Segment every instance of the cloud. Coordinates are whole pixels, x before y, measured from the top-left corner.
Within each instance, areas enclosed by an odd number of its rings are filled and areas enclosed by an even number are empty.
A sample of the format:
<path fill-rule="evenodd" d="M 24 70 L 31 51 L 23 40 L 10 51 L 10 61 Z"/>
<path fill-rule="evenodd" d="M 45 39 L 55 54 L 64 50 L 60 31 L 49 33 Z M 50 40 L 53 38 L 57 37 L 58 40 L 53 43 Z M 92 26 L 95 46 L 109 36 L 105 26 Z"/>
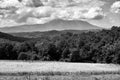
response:
<path fill-rule="evenodd" d="M 0 8 L 7 8 L 14 7 L 18 8 L 23 7 L 39 7 L 44 5 L 42 4 L 41 0 L 1 0 L 0 3 Z"/>
<path fill-rule="evenodd" d="M 98 0 L 40 0 L 21 0 L 17 1 L 13 0 L 13 5 L 12 4 L 10 1 L 12 1 L 12 0 L 3 0 L 6 2 L 0 2 L 0 4 L 6 4 L 6 7 L 5 5 L 1 7 L 0 5 L 1 11 L 0 9 L 1 21 L 3 18 L 2 24 L 4 23 L 5 19 L 7 20 L 9 19 L 11 21 L 16 22 L 16 24 L 43 24 L 55 19 L 72 20 L 85 20 L 83 21 L 92 20 L 98 20 L 102 19 L 105 15 L 102 10 L 101 5 L 102 7 L 105 3 L 105 2 Z M 16 8 L 11 8 L 12 5 L 13 6 Z M 3 12 L 2 10 L 4 10 L 4 14 Z M 17 4 L 17 8 L 16 6 Z M 8 6 L 9 8 L 7 8 Z M 8 4 L 10 5 L 7 5 Z"/>
<path fill-rule="evenodd" d="M 116 1 L 116 3 L 115 1 L 111 7 L 111 12 L 116 13 L 120 13 L 120 1 Z"/>
<path fill-rule="evenodd" d="M 81 7 L 90 6 L 88 7 L 92 6 L 96 7 L 97 6 L 102 6 L 106 3 L 104 1 L 96 0 L 42 0 L 42 3 L 46 6 L 59 7 L 66 7 L 70 6 L 68 7 L 73 6 L 79 6 Z"/>
<path fill-rule="evenodd" d="M 98 19 L 98 16 L 100 20 L 100 16 L 102 19 L 104 16 L 103 11 L 102 13 L 102 8 L 97 7 L 91 8 L 86 8 L 72 7 L 73 8 L 59 9 L 58 9 L 54 16 L 55 16 L 60 19 L 73 20 L 87 20 L 94 19 Z"/>
<path fill-rule="evenodd" d="M 44 7 L 40 7 L 36 8 L 26 8 L 17 10 L 15 15 L 14 18 L 15 16 L 14 20 L 15 18 L 16 22 L 20 23 L 22 22 L 26 22 L 28 18 L 33 18 L 32 20 L 34 19 L 36 22 L 37 23 L 40 21 L 40 25 L 42 21 L 41 20 L 47 20 L 42 22 L 47 22 L 54 19 L 58 19 L 69 20 L 86 20 L 84 21 L 89 20 L 95 20 L 93 19 L 97 20 L 101 19 L 105 16 L 104 15 L 102 11 L 102 8 L 97 7 L 88 9 L 89 8 L 84 8 L 86 9 L 77 7 L 67 8 L 63 8 L 65 9 L 60 8 Z M 39 21 L 36 21 L 37 20 Z"/>
<path fill-rule="evenodd" d="M 88 19 L 94 19 L 98 20 L 103 18 L 105 15 L 102 10 L 102 8 L 98 7 L 93 8 L 89 9 L 87 13 L 84 14 L 85 18 Z"/>
<path fill-rule="evenodd" d="M 14 20 L 7 19 L 3 19 L 1 20 L 0 18 L 0 27 L 9 27 L 13 26 L 22 25 L 26 23 L 21 23 L 19 24 L 14 21 Z"/>
<path fill-rule="evenodd" d="M 53 11 L 51 10 L 54 8 L 48 7 L 39 7 L 37 8 L 28 8 L 20 9 L 16 11 L 15 15 L 11 16 L 11 19 L 13 19 L 17 22 L 19 23 L 23 23 L 27 21 L 28 18 L 32 18 L 35 19 L 36 17 L 36 20 L 40 20 L 40 19 L 48 17 L 49 19 L 50 17 L 51 16 Z M 37 23 L 38 23 L 38 22 L 37 21 Z"/>
<path fill-rule="evenodd" d="M 51 21 L 53 19 L 51 18 L 40 18 L 42 19 L 35 18 L 29 17 L 31 18 L 28 18 L 26 23 L 29 24 L 44 24 Z"/>
<path fill-rule="evenodd" d="M 4 8 L 17 7 L 15 8 L 19 7 L 22 7 L 23 5 L 21 3 L 20 4 L 18 0 L 0 0 L 0 8 Z"/>
<path fill-rule="evenodd" d="M 43 5 L 41 1 L 42 0 L 19 0 L 21 3 L 22 4 L 25 6 L 30 7 L 38 7 L 43 6 Z"/>

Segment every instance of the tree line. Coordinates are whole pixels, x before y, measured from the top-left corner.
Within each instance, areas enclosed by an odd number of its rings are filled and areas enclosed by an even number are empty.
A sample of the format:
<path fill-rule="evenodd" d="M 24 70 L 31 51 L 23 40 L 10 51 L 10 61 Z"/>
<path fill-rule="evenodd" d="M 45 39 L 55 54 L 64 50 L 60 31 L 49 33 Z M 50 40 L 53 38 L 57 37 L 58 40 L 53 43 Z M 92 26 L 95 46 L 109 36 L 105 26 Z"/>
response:
<path fill-rule="evenodd" d="M 73 33 L 69 32 L 63 34 L 57 35 L 53 37 L 49 36 L 42 36 L 41 38 L 37 38 L 23 41 L 23 42 L 7 40 L 1 38 L 0 41 L 0 60 L 28 60 L 49 61 L 58 61 L 71 62 L 96 63 L 111 63 L 120 64 L 120 27 L 113 26 L 110 30 L 106 30 L 104 29 L 100 31 L 95 32 L 93 31 L 85 32 L 78 34 Z"/>

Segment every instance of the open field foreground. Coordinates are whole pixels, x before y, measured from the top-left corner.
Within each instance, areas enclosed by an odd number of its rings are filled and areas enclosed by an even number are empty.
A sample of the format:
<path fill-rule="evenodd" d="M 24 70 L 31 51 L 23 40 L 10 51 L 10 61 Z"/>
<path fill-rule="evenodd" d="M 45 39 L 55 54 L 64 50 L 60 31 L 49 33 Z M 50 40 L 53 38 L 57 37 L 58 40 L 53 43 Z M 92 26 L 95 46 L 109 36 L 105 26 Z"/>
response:
<path fill-rule="evenodd" d="M 12 73 L 25 72 L 29 72 L 27 73 L 31 72 L 35 73 L 33 72 L 118 72 L 120 71 L 120 67 L 119 65 L 107 64 L 101 64 L 85 63 L 71 63 L 55 62 L 26 62 L 18 61 L 20 62 L 14 61 L 0 61 L 0 72 L 3 73 Z"/>
<path fill-rule="evenodd" d="M 120 80 L 120 67 L 119 65 L 107 64 L 100 64 L 84 63 L 71 63 L 55 62 L 30 62 L 14 61 L 0 61 L 0 80 Z M 66 75 L 65 73 L 74 73 L 72 74 Z M 76 74 L 78 73 L 83 73 L 81 74 Z M 91 74 L 86 74 L 89 73 Z M 31 74 L 32 73 L 34 74 Z M 92 74 L 93 73 L 95 74 Z"/>

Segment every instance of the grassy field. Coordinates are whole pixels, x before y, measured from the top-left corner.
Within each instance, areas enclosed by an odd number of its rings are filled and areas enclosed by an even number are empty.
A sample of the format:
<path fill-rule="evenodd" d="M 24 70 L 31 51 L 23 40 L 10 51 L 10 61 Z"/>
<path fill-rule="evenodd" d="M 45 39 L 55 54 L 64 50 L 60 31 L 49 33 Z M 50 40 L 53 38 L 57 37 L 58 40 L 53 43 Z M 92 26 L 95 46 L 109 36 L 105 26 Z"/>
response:
<path fill-rule="evenodd" d="M 0 76 L 0 80 L 120 80 L 120 75 L 98 75 L 84 76 L 39 76 L 34 75 L 30 76 Z"/>
<path fill-rule="evenodd" d="M 71 63 L 55 62 L 30 62 L 14 61 L 0 61 L 0 80 L 120 80 L 120 67 L 119 65 L 109 64 L 101 64 L 85 63 Z"/>

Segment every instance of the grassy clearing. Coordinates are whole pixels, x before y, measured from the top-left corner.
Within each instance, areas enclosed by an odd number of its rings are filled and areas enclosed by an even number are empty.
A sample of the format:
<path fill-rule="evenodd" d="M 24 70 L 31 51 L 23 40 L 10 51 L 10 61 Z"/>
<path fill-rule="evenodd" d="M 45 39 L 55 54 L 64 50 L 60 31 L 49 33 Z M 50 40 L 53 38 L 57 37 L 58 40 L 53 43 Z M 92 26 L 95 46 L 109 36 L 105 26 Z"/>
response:
<path fill-rule="evenodd" d="M 56 62 L 30 62 L 14 61 L 0 61 L 0 80 L 120 80 L 120 67 L 119 65 L 109 64 L 101 64 L 85 63 L 72 63 Z"/>
<path fill-rule="evenodd" d="M 31 72 L 29 73 L 34 72 L 32 73 L 37 72 L 35 73 L 44 72 L 88 72 L 86 73 L 92 72 L 96 72 L 94 73 L 98 72 L 100 73 L 103 72 L 120 72 L 120 67 L 119 65 L 109 64 L 101 64 L 85 63 L 71 63 L 55 62 L 26 62 L 18 61 L 20 62 L 14 61 L 0 61 L 0 72 L 3 73 L 18 73 L 27 72 L 27 73 Z"/>

